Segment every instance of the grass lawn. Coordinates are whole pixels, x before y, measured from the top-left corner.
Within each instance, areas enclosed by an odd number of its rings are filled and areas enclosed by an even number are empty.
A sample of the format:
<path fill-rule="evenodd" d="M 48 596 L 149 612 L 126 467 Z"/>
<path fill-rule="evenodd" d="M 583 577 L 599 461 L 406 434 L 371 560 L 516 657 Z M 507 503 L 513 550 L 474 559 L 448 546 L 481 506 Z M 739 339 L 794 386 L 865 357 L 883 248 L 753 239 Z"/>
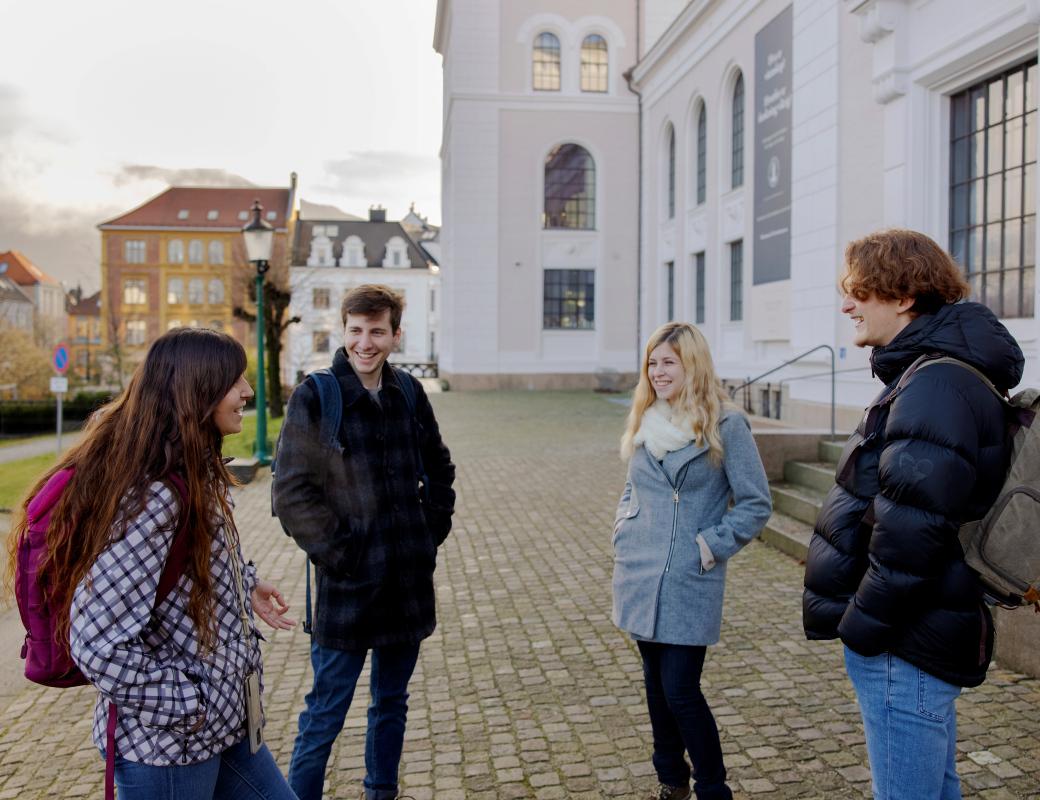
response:
<path fill-rule="evenodd" d="M 0 510 L 11 510 L 19 501 L 30 486 L 54 462 L 55 454 L 49 453 L 20 460 L 0 464 Z M 243 457 L 251 456 L 254 448 L 256 421 L 255 414 L 243 418 L 243 432 L 224 438 L 223 452 L 224 456 Z M 282 418 L 268 419 L 268 436 L 272 449 L 280 431 Z"/>
<path fill-rule="evenodd" d="M 241 433 L 225 437 L 222 450 L 224 456 L 241 457 L 250 457 L 253 453 L 256 434 L 256 414 L 249 414 L 243 418 L 243 429 Z M 283 418 L 269 418 L 267 422 L 267 435 L 270 445 L 268 449 L 268 455 L 272 454 L 281 426 Z"/>
<path fill-rule="evenodd" d="M 55 453 L 47 453 L 41 455 L 6 463 L 0 464 L 0 509 L 8 510 L 15 507 L 28 489 L 40 476 L 44 471 L 54 463 Z"/>

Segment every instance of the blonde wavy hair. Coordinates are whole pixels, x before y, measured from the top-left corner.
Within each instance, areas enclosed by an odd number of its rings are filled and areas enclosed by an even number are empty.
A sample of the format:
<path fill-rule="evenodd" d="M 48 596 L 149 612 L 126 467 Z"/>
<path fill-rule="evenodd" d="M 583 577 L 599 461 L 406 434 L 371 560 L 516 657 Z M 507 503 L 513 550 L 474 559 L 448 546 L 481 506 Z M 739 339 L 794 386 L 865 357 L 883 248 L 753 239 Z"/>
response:
<path fill-rule="evenodd" d="M 725 409 L 735 409 L 716 374 L 708 343 L 703 334 L 691 323 L 669 322 L 656 330 L 650 337 L 645 350 L 638 384 L 635 390 L 625 430 L 621 440 L 621 457 L 628 460 L 635 451 L 634 438 L 639 430 L 645 413 L 657 400 L 648 372 L 649 355 L 662 344 L 667 344 L 677 355 L 685 372 L 685 380 L 673 404 L 673 413 L 678 411 L 676 423 L 688 422 L 698 445 L 708 444 L 710 458 L 713 464 L 720 464 L 724 455 L 719 423 Z"/>

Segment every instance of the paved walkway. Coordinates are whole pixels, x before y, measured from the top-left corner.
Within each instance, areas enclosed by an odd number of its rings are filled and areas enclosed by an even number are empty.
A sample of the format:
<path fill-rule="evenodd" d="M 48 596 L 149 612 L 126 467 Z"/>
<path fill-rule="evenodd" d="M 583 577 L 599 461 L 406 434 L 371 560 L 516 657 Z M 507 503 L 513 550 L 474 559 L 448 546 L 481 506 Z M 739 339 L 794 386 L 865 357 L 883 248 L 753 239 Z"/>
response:
<path fill-rule="evenodd" d="M 460 470 L 457 528 L 442 550 L 437 574 L 440 627 L 424 645 L 412 692 L 410 721 L 402 768 L 404 790 L 419 800 L 490 800 L 494 798 L 645 798 L 653 780 L 638 654 L 610 622 L 610 527 L 624 469 L 615 452 L 626 409 L 591 394 L 446 394 L 433 399 Z M 805 642 L 800 628 L 800 564 L 760 543 L 752 543 L 731 565 L 722 643 L 709 651 L 704 687 L 718 719 L 732 784 L 739 798 L 866 798 L 870 792 L 860 721 L 837 644 Z M 49 690 L 27 685 L 0 713 L 0 798 L 100 796 L 102 763 L 89 741 L 91 690 Z M 1040 797 L 1040 682 L 994 668 L 984 686 L 966 693 L 960 703 L 960 771 L 966 796 L 997 800 Z M 306 637 L 300 630 L 270 635 L 266 648 L 268 740 L 282 768 L 287 766 L 298 711 L 310 680 Z M 262 479 L 239 492 L 238 518 L 247 550 L 266 575 L 287 590 L 299 611 L 303 596 L 302 558 L 268 515 L 268 482 Z M 363 775 L 364 701 L 359 699 L 333 754 L 327 797 L 358 799 Z"/>

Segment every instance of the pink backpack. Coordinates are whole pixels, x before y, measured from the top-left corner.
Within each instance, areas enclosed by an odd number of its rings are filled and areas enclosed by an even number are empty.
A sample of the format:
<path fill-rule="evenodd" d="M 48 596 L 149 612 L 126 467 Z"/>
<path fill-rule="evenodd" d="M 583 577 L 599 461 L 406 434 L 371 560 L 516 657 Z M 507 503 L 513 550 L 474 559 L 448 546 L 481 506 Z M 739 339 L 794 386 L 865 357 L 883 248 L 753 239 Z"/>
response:
<path fill-rule="evenodd" d="M 27 634 L 20 654 L 25 661 L 25 677 L 29 680 L 46 686 L 62 688 L 84 685 L 89 683 L 71 657 L 68 639 L 57 635 L 55 620 L 47 604 L 45 590 L 37 580 L 39 566 L 47 551 L 46 536 L 54 507 L 74 473 L 74 468 L 57 471 L 32 500 L 27 508 L 28 528 L 18 545 L 15 579 L 15 592 L 20 615 Z M 187 561 L 186 515 L 182 515 L 181 522 L 176 533 L 159 581 L 155 602 L 156 607 L 165 599 L 184 573 Z M 109 703 L 106 775 L 106 798 L 113 797 L 114 743 L 116 706 Z M 187 488 L 182 478 L 170 473 L 169 478 L 178 491 L 183 509 L 187 501 Z"/>

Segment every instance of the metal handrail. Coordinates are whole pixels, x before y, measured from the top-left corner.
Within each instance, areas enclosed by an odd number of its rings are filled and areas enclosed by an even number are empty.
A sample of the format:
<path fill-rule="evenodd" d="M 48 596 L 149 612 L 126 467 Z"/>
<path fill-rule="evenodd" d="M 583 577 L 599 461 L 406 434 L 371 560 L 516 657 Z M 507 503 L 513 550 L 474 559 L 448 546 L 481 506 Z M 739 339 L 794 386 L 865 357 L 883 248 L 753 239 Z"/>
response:
<path fill-rule="evenodd" d="M 730 398 L 735 398 L 737 392 L 744 389 L 747 396 L 747 388 L 764 378 L 822 349 L 826 349 L 830 354 L 831 398 L 830 433 L 832 440 L 835 436 L 836 427 L 835 423 L 836 415 L 836 383 L 835 352 L 833 347 L 827 344 L 820 344 L 780 364 L 753 378 L 749 378 L 744 383 L 730 389 Z"/>

